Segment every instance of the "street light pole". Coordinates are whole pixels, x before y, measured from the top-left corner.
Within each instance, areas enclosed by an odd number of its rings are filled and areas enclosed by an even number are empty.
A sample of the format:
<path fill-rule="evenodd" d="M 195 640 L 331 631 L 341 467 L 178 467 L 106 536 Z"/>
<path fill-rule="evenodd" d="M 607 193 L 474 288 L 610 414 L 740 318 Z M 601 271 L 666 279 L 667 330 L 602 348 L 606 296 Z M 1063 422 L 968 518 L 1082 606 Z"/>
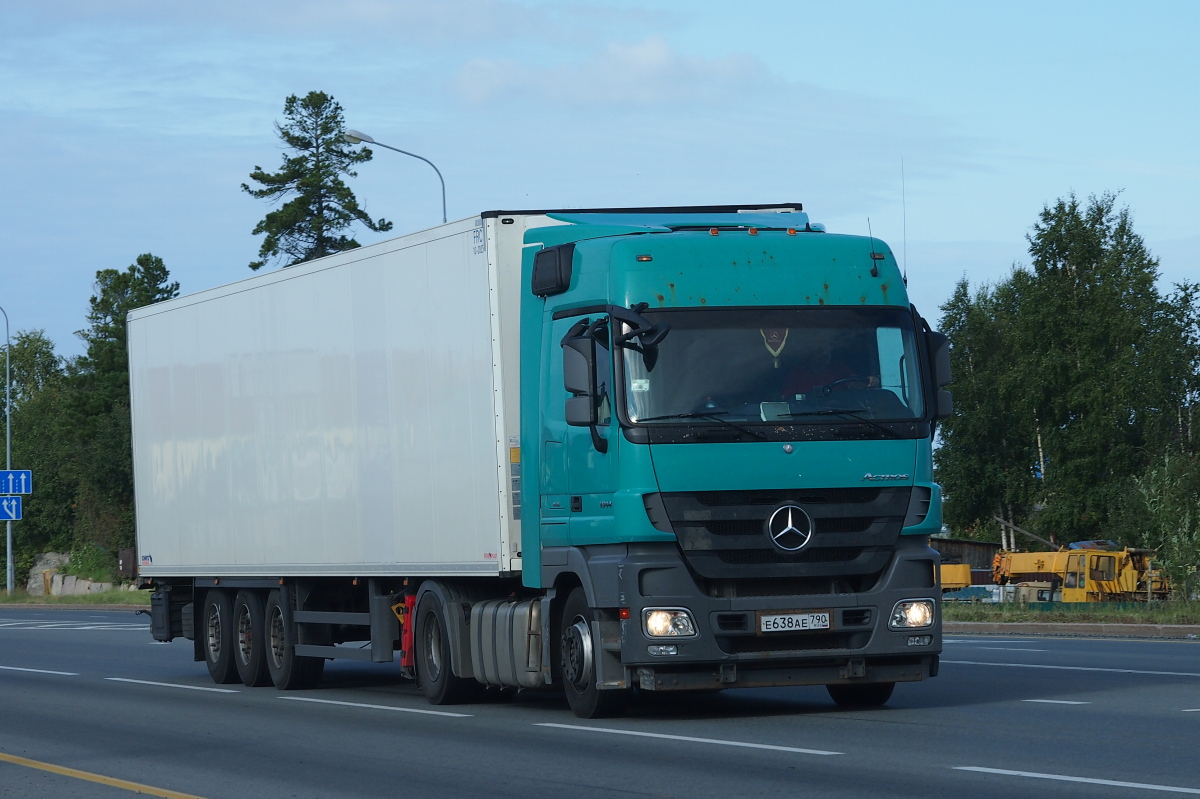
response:
<path fill-rule="evenodd" d="M 446 209 L 445 184 L 439 169 L 427 158 L 377 141 L 368 135 L 352 129 L 348 129 L 344 132 L 343 139 L 350 144 L 367 143 L 372 144 L 416 158 L 429 164 L 437 174 L 441 183 L 443 212 L 443 223 L 447 222 Z"/>
<path fill-rule="evenodd" d="M 11 390 L 10 369 L 11 347 L 9 335 L 9 321 L 6 311 L 0 306 L 0 314 L 4 315 L 6 336 L 5 359 L 5 416 L 6 470 L 11 470 Z M 6 551 L 7 555 L 6 582 L 6 593 L 11 595 L 13 591 L 14 573 L 12 521 L 8 520 L 6 524 Z"/>

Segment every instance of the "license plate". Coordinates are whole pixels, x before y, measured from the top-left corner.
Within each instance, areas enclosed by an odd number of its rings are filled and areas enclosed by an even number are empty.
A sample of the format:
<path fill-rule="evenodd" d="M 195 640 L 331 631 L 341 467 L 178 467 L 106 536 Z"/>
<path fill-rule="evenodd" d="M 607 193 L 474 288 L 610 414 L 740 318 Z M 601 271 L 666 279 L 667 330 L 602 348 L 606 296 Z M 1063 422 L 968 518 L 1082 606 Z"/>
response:
<path fill-rule="evenodd" d="M 831 614 L 827 611 L 820 612 L 767 614 L 760 615 L 760 633 L 787 632 L 799 632 L 813 630 L 826 630 L 831 628 Z"/>

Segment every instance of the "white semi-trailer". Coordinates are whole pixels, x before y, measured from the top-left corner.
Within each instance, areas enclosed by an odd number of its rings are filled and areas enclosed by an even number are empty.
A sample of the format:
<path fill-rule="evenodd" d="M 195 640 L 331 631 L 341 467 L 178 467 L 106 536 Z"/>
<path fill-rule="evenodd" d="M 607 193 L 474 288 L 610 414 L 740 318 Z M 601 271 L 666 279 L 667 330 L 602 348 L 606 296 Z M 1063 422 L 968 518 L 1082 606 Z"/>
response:
<path fill-rule="evenodd" d="M 680 690 L 742 685 L 825 684 L 841 704 L 886 702 L 894 683 L 936 675 L 940 638 L 935 563 L 926 537 L 941 526 L 930 455 L 931 427 L 947 412 L 945 342 L 910 309 L 891 253 L 879 241 L 826 234 L 794 206 L 494 212 L 143 308 L 128 316 L 140 580 L 152 591 L 153 636 L 190 638 L 215 681 L 294 688 L 314 685 L 331 657 L 400 662 L 434 703 L 463 701 L 480 688 L 561 687 L 579 716 L 615 713 L 629 689 Z M 805 339 L 831 346 L 844 365 L 818 388 L 790 386 Z"/>

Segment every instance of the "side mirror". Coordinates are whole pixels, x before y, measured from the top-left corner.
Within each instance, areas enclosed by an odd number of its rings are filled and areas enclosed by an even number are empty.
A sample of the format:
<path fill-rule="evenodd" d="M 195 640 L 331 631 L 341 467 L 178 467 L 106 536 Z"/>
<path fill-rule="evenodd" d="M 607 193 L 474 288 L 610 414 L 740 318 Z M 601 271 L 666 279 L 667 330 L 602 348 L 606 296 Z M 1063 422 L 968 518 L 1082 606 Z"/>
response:
<path fill-rule="evenodd" d="M 565 420 L 568 425 L 582 427 L 597 425 L 597 416 L 592 396 L 574 396 L 567 399 L 565 405 Z"/>
<path fill-rule="evenodd" d="M 950 383 L 952 379 L 949 348 L 949 340 L 946 335 L 936 332 L 929 332 L 927 338 L 935 382 L 936 386 L 940 388 Z"/>
<path fill-rule="evenodd" d="M 565 418 L 568 424 L 574 426 L 594 426 L 597 422 L 595 395 L 595 374 L 596 342 L 590 334 L 587 320 L 581 320 L 568 331 L 561 342 L 563 353 L 563 377 L 565 390 L 573 395 L 566 402 Z"/>
<path fill-rule="evenodd" d="M 939 420 L 949 418 L 953 413 L 953 402 L 951 392 L 943 389 L 939 389 L 936 395 L 936 409 L 935 418 Z"/>

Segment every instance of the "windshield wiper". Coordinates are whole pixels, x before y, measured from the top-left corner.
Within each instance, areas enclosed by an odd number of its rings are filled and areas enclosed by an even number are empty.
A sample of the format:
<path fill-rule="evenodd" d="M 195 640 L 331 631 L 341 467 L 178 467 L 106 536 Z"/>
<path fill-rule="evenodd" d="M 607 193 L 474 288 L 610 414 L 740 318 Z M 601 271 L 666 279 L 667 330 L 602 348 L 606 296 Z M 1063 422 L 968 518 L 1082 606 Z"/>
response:
<path fill-rule="evenodd" d="M 848 409 L 823 409 L 819 410 L 795 412 L 779 415 L 788 417 L 838 415 L 854 419 L 871 426 L 896 438 L 902 438 L 901 434 L 890 428 L 884 426 L 854 410 Z"/>
<path fill-rule="evenodd" d="M 696 412 L 673 414 L 658 416 L 637 418 L 634 423 L 675 419 L 706 419 L 723 424 L 751 436 L 761 439 L 766 439 L 765 434 L 739 425 L 729 420 L 720 417 L 728 411 L 713 411 L 711 412 Z"/>

